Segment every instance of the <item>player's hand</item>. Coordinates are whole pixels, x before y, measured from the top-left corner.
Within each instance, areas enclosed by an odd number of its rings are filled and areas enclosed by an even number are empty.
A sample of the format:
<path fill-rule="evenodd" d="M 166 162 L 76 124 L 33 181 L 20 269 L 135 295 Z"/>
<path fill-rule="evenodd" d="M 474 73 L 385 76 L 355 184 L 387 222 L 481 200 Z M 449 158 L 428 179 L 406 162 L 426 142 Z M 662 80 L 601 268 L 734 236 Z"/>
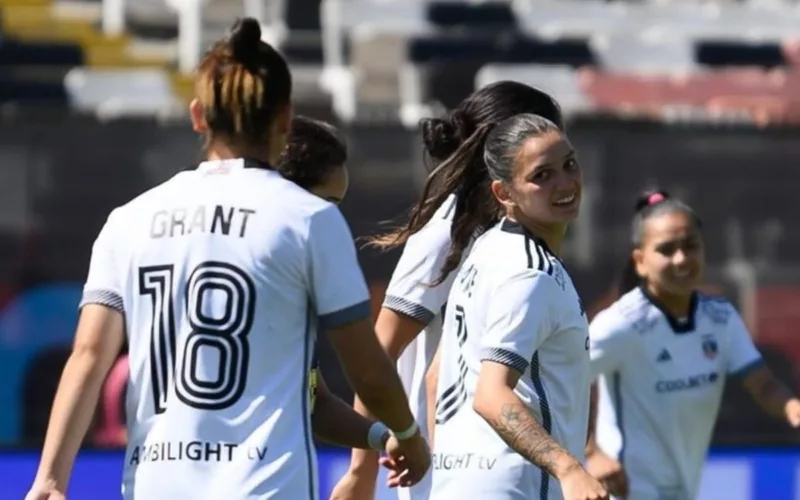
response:
<path fill-rule="evenodd" d="M 66 500 L 66 496 L 62 492 L 58 491 L 54 484 L 40 483 L 35 483 L 31 488 L 25 497 L 25 500 Z"/>
<path fill-rule="evenodd" d="M 580 466 L 576 466 L 559 478 L 563 494 L 565 500 L 607 500 L 610 498 L 608 493 L 604 487 L 584 469 Z"/>
<path fill-rule="evenodd" d="M 386 448 L 387 455 L 381 458 L 381 465 L 389 469 L 388 480 L 388 486 L 392 488 L 400 486 L 407 487 L 417 484 L 426 474 L 431 464 L 431 454 L 427 443 L 419 431 L 409 439 L 398 440 L 393 436 L 387 441 Z"/>
<path fill-rule="evenodd" d="M 787 402 L 785 406 L 785 412 L 787 420 L 790 426 L 796 429 L 800 427 L 800 402 L 797 398 L 793 398 Z"/>
<path fill-rule="evenodd" d="M 375 477 L 370 478 L 364 475 L 348 470 L 335 486 L 331 493 L 330 500 L 374 500 L 375 496 L 376 482 Z"/>
<path fill-rule="evenodd" d="M 600 450 L 596 450 L 587 455 L 586 468 L 587 472 L 601 483 L 608 491 L 612 495 L 623 498 L 628 497 L 629 486 L 627 476 L 620 462 L 607 455 Z"/>

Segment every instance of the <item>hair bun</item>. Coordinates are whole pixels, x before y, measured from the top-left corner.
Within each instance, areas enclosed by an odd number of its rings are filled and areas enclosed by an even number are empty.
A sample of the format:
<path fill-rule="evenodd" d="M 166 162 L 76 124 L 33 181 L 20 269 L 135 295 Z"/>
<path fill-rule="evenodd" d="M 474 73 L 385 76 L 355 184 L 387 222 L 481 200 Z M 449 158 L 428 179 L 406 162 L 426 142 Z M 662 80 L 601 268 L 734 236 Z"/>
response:
<path fill-rule="evenodd" d="M 231 47 L 233 57 L 238 61 L 246 63 L 252 60 L 258 53 L 261 41 L 261 28 L 259 23 L 256 19 L 248 17 L 237 21 L 232 28 L 229 38 L 229 43 Z"/>
<path fill-rule="evenodd" d="M 671 197 L 668 192 L 664 190 L 650 190 L 645 192 L 637 198 L 635 209 L 637 213 L 649 206 L 655 205 Z"/>
<path fill-rule="evenodd" d="M 438 118 L 427 118 L 421 120 L 420 125 L 422 133 L 422 137 L 425 148 L 429 155 L 436 160 L 443 161 L 453 154 L 458 148 L 461 142 L 456 128 L 451 121 Z"/>

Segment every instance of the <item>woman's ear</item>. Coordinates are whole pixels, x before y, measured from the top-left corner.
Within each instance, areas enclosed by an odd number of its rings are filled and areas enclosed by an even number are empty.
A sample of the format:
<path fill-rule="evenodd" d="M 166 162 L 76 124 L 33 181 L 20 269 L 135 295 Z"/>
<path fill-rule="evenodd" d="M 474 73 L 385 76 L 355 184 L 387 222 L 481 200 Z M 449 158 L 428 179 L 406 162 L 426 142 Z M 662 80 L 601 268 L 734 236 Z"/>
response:
<path fill-rule="evenodd" d="M 494 179 L 491 184 L 491 189 L 492 193 L 498 202 L 505 208 L 505 212 L 509 214 L 516 205 L 515 203 L 511 198 L 511 193 L 508 184 L 502 182 Z"/>
<path fill-rule="evenodd" d="M 189 105 L 190 119 L 191 119 L 193 131 L 205 134 L 208 130 L 208 125 L 205 118 L 205 113 L 203 107 L 197 98 L 193 98 Z"/>

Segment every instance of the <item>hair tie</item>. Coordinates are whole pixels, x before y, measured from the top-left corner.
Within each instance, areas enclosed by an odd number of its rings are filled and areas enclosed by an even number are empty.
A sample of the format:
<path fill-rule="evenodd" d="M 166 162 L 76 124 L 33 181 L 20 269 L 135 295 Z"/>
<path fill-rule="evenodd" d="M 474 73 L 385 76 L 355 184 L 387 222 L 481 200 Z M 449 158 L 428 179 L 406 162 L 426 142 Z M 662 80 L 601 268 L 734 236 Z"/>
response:
<path fill-rule="evenodd" d="M 665 196 L 661 193 L 653 193 L 648 197 L 647 204 L 650 205 L 654 205 L 664 200 L 665 200 Z"/>

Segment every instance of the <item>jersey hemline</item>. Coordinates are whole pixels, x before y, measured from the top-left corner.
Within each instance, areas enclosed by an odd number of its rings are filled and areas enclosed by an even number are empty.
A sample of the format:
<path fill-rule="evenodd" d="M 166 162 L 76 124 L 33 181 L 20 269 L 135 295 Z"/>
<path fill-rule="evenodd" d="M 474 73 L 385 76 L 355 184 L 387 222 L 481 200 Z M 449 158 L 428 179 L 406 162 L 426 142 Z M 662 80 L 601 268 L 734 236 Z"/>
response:
<path fill-rule="evenodd" d="M 105 306 L 116 310 L 119 312 L 124 313 L 124 305 L 122 297 L 116 292 L 104 289 L 99 289 L 95 290 L 88 290 L 84 292 L 78 307 L 78 311 L 86 305 L 92 304 Z"/>
<path fill-rule="evenodd" d="M 371 310 L 369 299 L 327 314 L 319 315 L 318 320 L 321 327 L 328 328 L 335 328 L 360 320 L 369 318 Z"/>
<path fill-rule="evenodd" d="M 522 356 L 515 352 L 499 348 L 485 348 L 482 353 L 481 361 L 488 361 L 498 363 L 513 369 L 521 374 L 524 374 L 530 363 Z"/>
<path fill-rule="evenodd" d="M 734 371 L 729 374 L 729 377 L 734 378 L 741 378 L 747 375 L 756 369 L 766 364 L 762 356 L 746 364 L 737 370 Z"/>
<path fill-rule="evenodd" d="M 434 318 L 436 314 L 423 306 L 401 297 L 392 295 L 387 295 L 381 307 L 383 307 L 393 311 L 410 317 L 422 323 L 427 326 Z"/>

